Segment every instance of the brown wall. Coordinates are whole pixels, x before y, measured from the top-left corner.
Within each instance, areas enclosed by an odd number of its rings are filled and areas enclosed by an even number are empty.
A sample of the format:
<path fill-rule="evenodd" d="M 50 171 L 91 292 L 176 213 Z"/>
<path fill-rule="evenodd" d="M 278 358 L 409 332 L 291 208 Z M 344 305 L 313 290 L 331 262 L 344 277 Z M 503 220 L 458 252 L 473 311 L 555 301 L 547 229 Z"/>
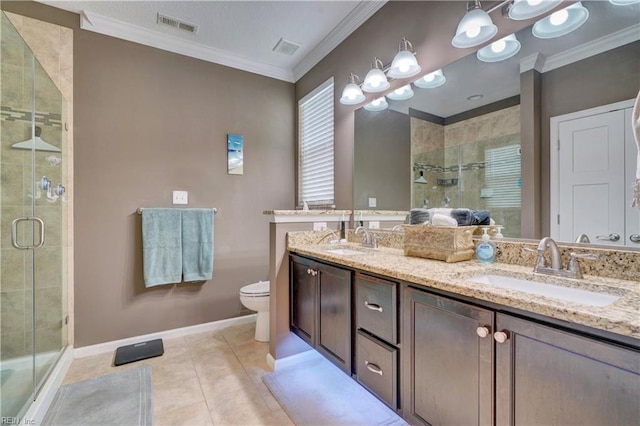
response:
<path fill-rule="evenodd" d="M 541 144 L 540 159 L 541 173 L 540 186 L 542 194 L 541 199 L 541 236 L 549 234 L 550 226 L 549 220 L 550 196 L 549 192 L 550 184 L 549 171 L 550 151 L 550 118 L 557 116 L 635 98 L 640 90 L 640 40 L 620 47 L 549 72 L 542 74 L 541 79 Z"/>
<path fill-rule="evenodd" d="M 373 197 L 377 199 L 377 210 L 391 210 L 406 209 L 411 203 L 410 181 L 411 177 L 411 140 L 410 117 L 405 114 L 390 110 L 371 112 L 361 108 L 355 112 L 354 175 L 354 209 L 369 210 L 368 198 Z"/>
<path fill-rule="evenodd" d="M 35 3 L 6 5 L 17 13 L 74 27 L 75 137 L 75 346 L 79 347 L 153 332 L 228 318 L 248 313 L 242 310 L 238 294 L 243 285 L 267 278 L 269 273 L 269 227 L 262 210 L 293 208 L 295 187 L 294 88 L 292 84 L 77 29 L 77 17 Z M 215 219 L 215 254 L 213 279 L 201 285 L 172 285 L 144 289 L 142 273 L 141 217 L 134 213 L 138 207 L 171 207 L 171 190 L 189 190 L 189 207 L 218 207 Z M 226 133 L 237 133 L 245 136 L 244 176 L 227 175 Z"/>

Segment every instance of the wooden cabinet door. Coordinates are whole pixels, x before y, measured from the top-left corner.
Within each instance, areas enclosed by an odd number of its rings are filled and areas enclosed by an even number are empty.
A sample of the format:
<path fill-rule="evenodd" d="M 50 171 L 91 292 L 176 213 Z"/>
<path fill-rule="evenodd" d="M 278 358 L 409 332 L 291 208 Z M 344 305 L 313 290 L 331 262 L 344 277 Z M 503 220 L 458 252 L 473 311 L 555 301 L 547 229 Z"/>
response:
<path fill-rule="evenodd" d="M 317 280 L 318 275 L 313 273 L 313 262 L 308 259 L 301 258 L 297 256 L 291 256 L 290 261 L 290 330 L 311 345 L 315 345 L 316 334 L 316 330 Z"/>
<path fill-rule="evenodd" d="M 352 345 L 351 324 L 351 271 L 323 264 L 315 264 L 319 279 L 318 284 L 319 316 L 317 342 L 316 346 L 319 351 L 348 374 L 351 375 L 351 349 Z"/>
<path fill-rule="evenodd" d="M 496 344 L 496 419 L 498 425 L 640 425 L 640 351 L 602 342 L 504 314 L 496 314 L 496 328 L 506 340 Z"/>
<path fill-rule="evenodd" d="M 404 417 L 412 424 L 447 425 L 493 425 L 494 389 L 494 346 L 492 336 L 494 315 L 492 311 L 438 296 L 406 286 L 403 291 L 402 382 L 402 401 Z"/>

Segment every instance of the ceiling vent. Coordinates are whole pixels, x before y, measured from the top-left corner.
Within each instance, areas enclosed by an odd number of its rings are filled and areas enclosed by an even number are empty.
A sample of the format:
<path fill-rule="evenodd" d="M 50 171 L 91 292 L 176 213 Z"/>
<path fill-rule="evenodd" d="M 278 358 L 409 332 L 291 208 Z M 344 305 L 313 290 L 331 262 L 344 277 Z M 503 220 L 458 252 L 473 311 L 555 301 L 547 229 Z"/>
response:
<path fill-rule="evenodd" d="M 272 50 L 275 52 L 280 53 L 291 56 L 296 52 L 299 47 L 301 47 L 301 44 L 283 39 L 282 37 L 277 43 Z"/>
<path fill-rule="evenodd" d="M 161 25 L 168 26 L 180 30 L 195 34 L 198 30 L 198 26 L 194 24 L 188 23 L 172 17 L 158 13 L 157 16 L 157 23 Z"/>

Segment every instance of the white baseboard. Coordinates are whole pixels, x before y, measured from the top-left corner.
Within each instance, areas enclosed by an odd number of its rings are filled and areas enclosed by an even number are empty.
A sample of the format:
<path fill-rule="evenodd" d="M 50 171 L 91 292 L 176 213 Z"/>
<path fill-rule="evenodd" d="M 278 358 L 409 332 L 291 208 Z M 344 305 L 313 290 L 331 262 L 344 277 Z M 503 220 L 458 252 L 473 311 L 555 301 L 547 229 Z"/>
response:
<path fill-rule="evenodd" d="M 136 343 L 160 338 L 167 339 L 225 328 L 233 325 L 237 325 L 256 321 L 257 314 L 253 314 L 245 316 L 238 317 L 212 322 L 147 334 L 88 346 L 77 348 L 74 351 L 74 358 L 81 358 L 111 352 L 118 348 L 118 347 Z"/>
<path fill-rule="evenodd" d="M 274 371 L 278 369 L 284 368 L 319 357 L 323 356 L 315 350 L 311 349 L 303 352 L 276 360 L 270 353 L 267 356 L 267 363 Z"/>
<path fill-rule="evenodd" d="M 53 400 L 58 389 L 61 385 L 74 358 L 74 348 L 69 346 L 65 348 L 59 360 L 52 371 L 47 380 L 31 405 L 27 410 L 23 418 L 33 424 L 37 425 L 41 424 L 43 419 Z"/>

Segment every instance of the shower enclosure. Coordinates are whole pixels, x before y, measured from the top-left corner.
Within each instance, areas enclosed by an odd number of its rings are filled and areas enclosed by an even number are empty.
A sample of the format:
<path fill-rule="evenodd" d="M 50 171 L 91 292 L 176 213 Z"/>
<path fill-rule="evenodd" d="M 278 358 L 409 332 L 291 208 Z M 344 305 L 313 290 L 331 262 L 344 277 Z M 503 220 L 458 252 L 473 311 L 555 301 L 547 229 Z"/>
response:
<path fill-rule="evenodd" d="M 3 11 L 0 24 L 0 308 L 0 415 L 3 419 L 21 417 L 32 403 L 67 344 L 67 220 L 68 199 L 66 194 L 68 157 L 65 124 L 65 99 Z"/>

